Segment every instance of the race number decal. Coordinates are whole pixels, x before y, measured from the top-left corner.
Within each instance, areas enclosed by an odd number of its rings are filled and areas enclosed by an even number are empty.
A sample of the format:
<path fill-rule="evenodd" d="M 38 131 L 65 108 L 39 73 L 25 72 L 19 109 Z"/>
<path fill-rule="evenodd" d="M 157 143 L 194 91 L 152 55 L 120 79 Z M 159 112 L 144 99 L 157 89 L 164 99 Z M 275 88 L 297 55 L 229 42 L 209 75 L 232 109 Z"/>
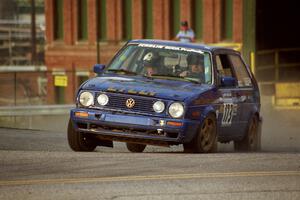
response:
<path fill-rule="evenodd" d="M 237 105 L 232 103 L 225 103 L 223 106 L 223 111 L 222 122 L 222 126 L 231 126 L 232 122 L 233 116 L 236 115 L 237 111 Z"/>

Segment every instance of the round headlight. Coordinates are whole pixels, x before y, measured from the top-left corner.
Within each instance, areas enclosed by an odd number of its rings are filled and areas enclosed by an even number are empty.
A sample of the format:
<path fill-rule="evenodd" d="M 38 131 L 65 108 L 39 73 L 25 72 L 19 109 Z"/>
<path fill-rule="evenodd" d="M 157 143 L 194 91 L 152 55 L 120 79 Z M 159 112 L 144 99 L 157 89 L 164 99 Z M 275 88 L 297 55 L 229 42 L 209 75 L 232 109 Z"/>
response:
<path fill-rule="evenodd" d="M 104 106 L 108 104 L 109 100 L 108 96 L 105 94 L 100 94 L 97 99 L 98 103 L 102 106 Z"/>
<path fill-rule="evenodd" d="M 94 102 L 94 98 L 92 93 L 88 92 L 84 92 L 80 94 L 79 100 L 80 104 L 87 107 L 93 104 Z"/>
<path fill-rule="evenodd" d="M 182 116 L 184 112 L 184 108 L 182 104 L 177 102 L 173 103 L 170 106 L 168 111 L 171 116 L 171 117 L 175 118 L 179 118 L 182 117 Z"/>
<path fill-rule="evenodd" d="M 153 105 L 153 109 L 156 113 L 160 113 L 164 111 L 165 107 L 165 104 L 161 101 L 156 101 Z"/>

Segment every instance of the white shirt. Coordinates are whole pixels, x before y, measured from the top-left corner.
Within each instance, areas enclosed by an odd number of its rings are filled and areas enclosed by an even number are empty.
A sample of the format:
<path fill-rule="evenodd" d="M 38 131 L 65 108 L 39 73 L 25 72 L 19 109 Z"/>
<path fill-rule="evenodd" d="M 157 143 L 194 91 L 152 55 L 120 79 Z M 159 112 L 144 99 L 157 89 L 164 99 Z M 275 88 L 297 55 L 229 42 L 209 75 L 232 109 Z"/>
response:
<path fill-rule="evenodd" d="M 188 29 L 187 31 L 180 30 L 176 36 L 177 39 L 178 37 L 179 41 L 188 43 L 193 41 L 193 40 L 195 36 L 194 31 L 192 29 Z"/>

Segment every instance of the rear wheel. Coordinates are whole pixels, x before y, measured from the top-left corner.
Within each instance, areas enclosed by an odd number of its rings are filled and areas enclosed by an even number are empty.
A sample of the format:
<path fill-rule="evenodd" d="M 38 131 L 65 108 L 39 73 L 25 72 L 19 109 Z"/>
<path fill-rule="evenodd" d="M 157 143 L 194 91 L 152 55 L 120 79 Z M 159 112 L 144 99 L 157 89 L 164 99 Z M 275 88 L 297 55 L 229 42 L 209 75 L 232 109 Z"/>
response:
<path fill-rule="evenodd" d="M 259 130 L 258 125 L 259 127 L 258 117 L 256 116 L 254 116 L 250 119 L 246 135 L 245 136 L 241 141 L 234 141 L 234 147 L 236 151 L 258 151 L 260 150 L 261 142 L 261 137 L 259 133 Z"/>
<path fill-rule="evenodd" d="M 205 119 L 202 124 L 195 138 L 190 143 L 182 145 L 184 146 L 184 152 L 201 153 L 209 153 L 216 152 L 217 150 L 217 137 L 216 120 L 214 115 L 213 114 L 209 114 Z"/>
<path fill-rule="evenodd" d="M 127 149 L 131 152 L 139 153 L 143 152 L 146 147 L 146 145 L 140 144 L 130 143 L 126 143 Z"/>
<path fill-rule="evenodd" d="M 68 129 L 68 142 L 71 149 L 75 151 L 82 151 L 89 152 L 94 151 L 97 145 L 96 144 L 91 138 L 92 137 L 88 137 L 88 135 L 84 133 L 75 131 L 73 127 L 73 124 L 71 120 L 69 120 Z"/>

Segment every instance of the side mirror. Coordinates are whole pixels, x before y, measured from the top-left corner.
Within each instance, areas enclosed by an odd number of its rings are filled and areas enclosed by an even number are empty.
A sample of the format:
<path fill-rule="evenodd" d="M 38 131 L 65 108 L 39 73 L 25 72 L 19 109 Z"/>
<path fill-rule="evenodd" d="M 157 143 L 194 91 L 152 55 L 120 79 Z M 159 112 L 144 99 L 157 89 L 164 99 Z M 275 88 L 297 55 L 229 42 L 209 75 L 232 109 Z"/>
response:
<path fill-rule="evenodd" d="M 221 86 L 224 87 L 231 87 L 236 86 L 236 82 L 237 82 L 236 78 L 227 76 L 223 77 L 221 77 Z"/>
<path fill-rule="evenodd" d="M 93 72 L 99 75 L 102 74 L 105 67 L 105 65 L 103 64 L 95 64 L 93 70 L 95 71 Z"/>

